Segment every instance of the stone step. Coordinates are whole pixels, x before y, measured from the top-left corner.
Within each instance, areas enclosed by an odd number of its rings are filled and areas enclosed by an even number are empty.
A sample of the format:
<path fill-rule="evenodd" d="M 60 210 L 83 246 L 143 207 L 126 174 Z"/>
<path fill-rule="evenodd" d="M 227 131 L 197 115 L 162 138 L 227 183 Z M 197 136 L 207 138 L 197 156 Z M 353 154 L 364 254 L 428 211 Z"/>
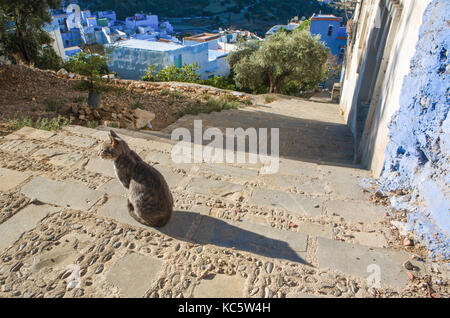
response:
<path fill-rule="evenodd" d="M 280 230 L 267 226 L 246 222 L 237 222 L 220 219 L 196 212 L 188 211 L 174 211 L 173 217 L 167 225 L 161 228 L 151 228 L 141 224 L 129 215 L 126 198 L 115 196 L 109 196 L 108 201 L 96 211 L 99 215 L 113 219 L 119 222 L 147 229 L 153 231 L 158 231 L 169 236 L 184 240 L 202 244 L 212 244 L 218 246 L 236 249 L 253 253 L 267 257 L 284 259 L 301 263 L 306 263 L 306 254 L 308 235 L 296 232 Z"/>
<path fill-rule="evenodd" d="M 82 211 L 87 211 L 98 201 L 103 197 L 104 193 L 94 190 L 92 190 L 80 184 L 73 184 L 56 181 L 40 176 L 36 176 L 29 182 L 24 185 L 21 189 L 21 193 L 30 198 L 36 199 L 41 202 L 48 203 L 63 207 L 67 207 Z"/>
<path fill-rule="evenodd" d="M 361 245 L 351 244 L 343 242 L 319 237 L 318 240 L 317 254 L 319 268 L 326 268 L 339 271 L 345 274 L 360 277 L 367 279 L 368 284 L 378 288 L 385 284 L 402 290 L 407 284 L 409 280 L 407 275 L 407 271 L 402 265 L 408 260 L 423 271 L 422 263 L 412 260 L 412 255 L 406 252 L 389 249 L 373 248 Z M 377 286 L 377 281 L 381 284 Z"/>

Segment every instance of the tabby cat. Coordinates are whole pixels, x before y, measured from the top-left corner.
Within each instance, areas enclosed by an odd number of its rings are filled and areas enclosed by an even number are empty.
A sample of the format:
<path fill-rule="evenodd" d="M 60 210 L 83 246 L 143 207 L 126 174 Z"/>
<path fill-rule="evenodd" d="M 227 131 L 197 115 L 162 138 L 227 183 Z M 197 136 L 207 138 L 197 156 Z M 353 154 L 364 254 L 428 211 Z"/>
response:
<path fill-rule="evenodd" d="M 165 225 L 169 220 L 173 212 L 173 198 L 168 185 L 161 173 L 145 162 L 133 151 L 129 147 L 126 142 L 122 139 L 111 129 L 109 136 L 110 140 L 104 143 L 99 154 L 102 159 L 109 159 L 114 161 L 114 165 L 117 177 L 126 189 L 128 189 L 128 208 L 130 215 L 140 223 L 154 227 L 160 227 Z"/>

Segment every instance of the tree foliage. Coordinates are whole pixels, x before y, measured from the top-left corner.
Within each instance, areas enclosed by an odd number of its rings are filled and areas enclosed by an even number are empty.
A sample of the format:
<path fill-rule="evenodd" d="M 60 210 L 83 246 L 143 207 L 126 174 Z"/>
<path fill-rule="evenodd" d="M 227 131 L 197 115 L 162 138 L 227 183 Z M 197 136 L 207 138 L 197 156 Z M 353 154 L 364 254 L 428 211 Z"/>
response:
<path fill-rule="evenodd" d="M 274 34 L 261 44 L 259 48 L 249 55 L 244 55 L 233 67 L 234 77 L 237 87 L 243 88 L 247 87 L 253 90 L 258 90 L 260 87 L 267 86 L 270 93 L 281 93 L 285 85 L 292 81 L 296 82 L 299 89 L 307 89 L 315 86 L 325 78 L 326 72 L 325 62 L 327 61 L 328 54 L 328 50 L 323 43 L 319 41 L 320 37 L 313 37 L 306 31 L 288 33 L 284 32 Z"/>
<path fill-rule="evenodd" d="M 91 92 L 100 92 L 101 86 L 97 84 L 101 81 L 101 76 L 107 74 L 108 74 L 107 62 L 107 58 L 98 54 L 88 54 L 80 51 L 77 55 L 69 59 L 64 65 L 67 71 L 77 73 L 86 76 L 88 80 L 85 85 L 85 88 Z"/>
<path fill-rule="evenodd" d="M 13 22 L 13 29 L 7 30 L 4 26 L 0 27 L 0 48 L 2 52 L 0 53 L 16 60 L 20 60 L 26 63 L 34 63 L 41 52 L 42 44 L 50 44 L 52 40 L 48 33 L 43 30 L 45 23 L 51 23 L 51 18 L 48 8 L 59 8 L 61 0 L 0 0 L 0 19 L 2 23 L 9 22 Z"/>
<path fill-rule="evenodd" d="M 180 69 L 174 65 L 170 65 L 165 67 L 158 71 L 156 65 L 149 65 L 144 76 L 143 75 L 142 80 L 147 81 L 162 81 L 160 82 L 171 81 L 184 82 L 197 83 L 200 79 L 199 68 L 198 64 L 194 62 L 195 63 L 189 64 L 184 63 Z"/>

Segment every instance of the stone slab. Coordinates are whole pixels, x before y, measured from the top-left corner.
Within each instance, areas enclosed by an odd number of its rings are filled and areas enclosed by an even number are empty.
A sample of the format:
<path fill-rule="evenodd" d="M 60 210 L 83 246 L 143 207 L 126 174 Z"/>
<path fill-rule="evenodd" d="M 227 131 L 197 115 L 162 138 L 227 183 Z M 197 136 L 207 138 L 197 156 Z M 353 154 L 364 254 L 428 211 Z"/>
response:
<path fill-rule="evenodd" d="M 82 137 L 74 136 L 68 136 L 64 138 L 63 141 L 64 144 L 76 147 L 85 148 L 89 148 L 96 144 L 97 140 L 95 139 Z"/>
<path fill-rule="evenodd" d="M 242 278 L 236 275 L 230 276 L 223 274 L 217 274 L 207 278 L 201 280 L 199 284 L 194 288 L 193 293 L 193 298 L 242 298 L 245 286 L 245 279 Z"/>
<path fill-rule="evenodd" d="M 363 201 L 368 199 L 369 194 L 365 192 L 360 183 L 364 177 L 369 177 L 370 173 L 369 171 L 352 167 L 326 166 L 319 166 L 319 170 L 323 173 L 325 182 L 327 183 L 326 189 L 331 192 L 331 195 L 337 198 L 344 199 L 361 200 Z"/>
<path fill-rule="evenodd" d="M 325 199 L 316 197 L 316 198 L 309 197 L 302 195 L 280 191 L 255 188 L 249 200 L 249 204 L 279 208 L 283 209 L 290 212 L 305 216 L 317 217 L 321 216 L 323 204 Z"/>
<path fill-rule="evenodd" d="M 7 139 L 16 139 L 20 138 L 35 139 L 47 139 L 55 135 L 55 132 L 37 129 L 30 127 L 24 127 L 10 134 L 5 137 Z"/>
<path fill-rule="evenodd" d="M 317 177 L 296 176 L 277 174 L 270 174 L 262 177 L 262 179 L 267 186 L 267 187 L 272 188 L 279 189 L 285 191 L 291 189 L 295 189 L 300 192 L 301 191 L 307 194 L 314 195 L 325 195 L 325 182 Z"/>
<path fill-rule="evenodd" d="M 407 284 L 409 280 L 405 269 L 402 264 L 408 260 L 412 259 L 410 254 L 404 252 L 385 249 L 372 248 L 365 246 L 352 244 L 318 237 L 318 250 L 317 254 L 318 260 L 318 266 L 322 269 L 327 268 L 340 271 L 346 274 L 361 277 L 365 279 L 374 274 L 374 269 L 379 268 L 379 276 L 381 284 L 387 284 L 395 288 L 404 288 Z M 414 265 L 421 267 L 418 262 L 414 262 Z"/>
<path fill-rule="evenodd" d="M 281 159 L 279 163 L 279 168 L 278 173 L 285 175 L 301 176 L 308 177 L 315 177 L 319 174 L 318 165 L 314 163 L 300 161 L 285 159 Z"/>
<path fill-rule="evenodd" d="M 23 182 L 28 178 L 29 178 L 30 174 L 25 172 L 21 172 L 4 168 L 0 167 L 0 192 L 5 192 L 17 186 Z"/>
<path fill-rule="evenodd" d="M 205 179 L 207 178 L 196 177 L 195 179 L 194 177 L 185 189 L 191 192 L 207 195 L 225 196 L 242 191 L 244 190 L 244 186 L 227 182 L 225 181 L 215 180 Z"/>
<path fill-rule="evenodd" d="M 80 153 L 63 153 L 65 154 L 57 155 L 55 156 L 50 159 L 49 162 L 54 165 L 66 167 L 64 166 L 71 166 L 75 164 L 84 158 L 84 155 Z"/>
<path fill-rule="evenodd" d="M 107 176 L 116 178 L 117 177 L 115 171 L 114 165 L 112 160 L 106 160 L 99 158 L 91 158 L 88 163 L 85 167 L 86 170 L 97 173 Z"/>
<path fill-rule="evenodd" d="M 306 263 L 306 256 L 307 240 L 308 236 L 301 233 L 276 229 L 269 226 L 262 225 L 249 222 L 236 222 L 225 220 L 203 215 L 195 233 L 192 238 L 192 241 L 203 244 L 211 244 L 224 247 L 233 248 L 261 255 L 267 257 L 285 259 L 301 263 Z"/>
<path fill-rule="evenodd" d="M 36 227 L 42 219 L 46 217 L 49 214 L 57 212 L 61 210 L 61 208 L 49 206 L 50 205 L 37 205 L 31 204 L 24 208 L 0 225 L 0 231 L 1 235 L 0 242 L 0 252 L 11 245 L 20 238 L 23 233 L 32 229 Z"/>
<path fill-rule="evenodd" d="M 156 151 L 151 151 L 142 157 L 144 161 L 150 164 L 153 164 L 155 168 L 158 168 L 158 166 L 175 167 L 173 168 L 182 169 L 187 171 L 191 170 L 191 168 L 195 165 L 192 163 L 175 163 L 172 159 L 170 154 Z"/>
<path fill-rule="evenodd" d="M 248 179 L 252 179 L 256 178 L 258 174 L 257 170 L 246 169 L 227 165 L 223 164 L 202 164 L 200 167 L 200 171 L 221 176 L 225 175 L 234 178 L 241 179 L 243 178 Z"/>
<path fill-rule="evenodd" d="M 22 187 L 21 192 L 28 197 L 35 198 L 41 202 L 48 203 L 64 207 L 69 207 L 73 209 L 87 211 L 103 196 L 102 192 L 90 189 L 80 184 L 73 184 L 56 181 L 38 175 Z"/>
<path fill-rule="evenodd" d="M 377 233 L 355 232 L 351 234 L 355 237 L 355 241 L 359 244 L 369 246 L 382 248 L 387 246 L 388 244 L 386 239 L 382 234 L 378 233 Z"/>
<path fill-rule="evenodd" d="M 106 278 L 110 283 L 119 288 L 121 296 L 128 298 L 139 298 L 144 296 L 155 280 L 157 278 L 162 266 L 163 262 L 159 259 L 135 253 L 131 253 L 129 252 L 116 262 L 112 269 L 107 273 Z"/>
<path fill-rule="evenodd" d="M 331 226 L 327 226 L 314 223 L 306 222 L 296 222 L 298 232 L 309 235 L 318 237 L 322 237 L 332 239 L 333 237 L 333 229 Z"/>
<path fill-rule="evenodd" d="M 66 154 L 67 150 L 59 147 L 52 148 L 48 147 L 44 147 L 46 148 L 42 148 L 33 153 L 31 157 L 38 159 L 46 159 L 55 157 L 61 155 Z"/>
<path fill-rule="evenodd" d="M 328 216 L 333 216 L 333 213 L 344 218 L 345 221 L 357 222 L 370 223 L 375 223 L 381 221 L 385 216 L 385 208 L 375 205 L 371 202 L 353 201 L 331 200 L 325 202 L 325 211 Z"/>
<path fill-rule="evenodd" d="M 32 153 L 39 145 L 30 141 L 24 140 L 9 140 L 0 145 L 0 150 L 7 152 L 12 152 L 20 154 L 25 155 Z"/>

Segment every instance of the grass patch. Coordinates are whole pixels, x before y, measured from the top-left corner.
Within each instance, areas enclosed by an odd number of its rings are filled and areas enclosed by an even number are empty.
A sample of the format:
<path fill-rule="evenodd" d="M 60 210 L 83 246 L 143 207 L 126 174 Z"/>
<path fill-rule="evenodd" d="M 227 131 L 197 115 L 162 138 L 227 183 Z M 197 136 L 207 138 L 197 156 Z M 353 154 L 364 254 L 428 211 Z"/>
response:
<path fill-rule="evenodd" d="M 167 96 L 172 92 L 168 89 L 163 89 L 162 91 L 161 89 L 160 95 L 163 96 Z"/>
<path fill-rule="evenodd" d="M 47 99 L 43 100 L 43 104 L 45 108 L 45 111 L 50 112 L 57 112 L 60 107 L 65 105 L 67 102 L 68 101 L 62 98 L 45 98 Z"/>
<path fill-rule="evenodd" d="M 95 128 L 99 126 L 99 125 L 98 121 L 93 121 L 87 120 L 86 123 L 86 127 L 91 128 Z"/>
<path fill-rule="evenodd" d="M 77 96 L 75 97 L 71 100 L 75 103 L 81 103 L 85 101 L 87 99 L 83 96 Z"/>
<path fill-rule="evenodd" d="M 237 109 L 241 107 L 241 104 L 235 101 L 229 102 L 223 99 L 216 99 L 210 96 L 208 96 L 207 102 L 203 102 L 200 100 L 196 100 L 190 103 L 189 106 L 179 113 L 180 118 L 181 117 L 187 114 L 196 115 L 200 113 L 210 113 L 214 111 L 219 112 L 223 110 L 232 109 Z"/>
<path fill-rule="evenodd" d="M 276 98 L 274 96 L 268 95 L 265 97 L 265 103 L 267 104 L 272 102 L 276 100 Z"/>
<path fill-rule="evenodd" d="M 136 102 L 132 104 L 130 108 L 134 110 L 138 108 L 143 109 L 145 109 L 143 104 L 139 101 L 136 101 Z"/>
<path fill-rule="evenodd" d="M 168 96 L 175 99 L 179 99 L 186 98 L 186 96 L 182 93 L 178 91 L 172 91 L 168 93 Z"/>
<path fill-rule="evenodd" d="M 39 118 L 38 120 L 34 121 L 29 117 L 19 112 L 11 122 L 14 128 L 17 130 L 27 126 L 28 127 L 32 127 L 38 129 L 44 130 L 53 131 L 57 130 L 62 127 L 68 125 L 73 121 L 72 117 L 68 119 L 59 115 L 58 117 L 52 119 L 44 118 Z"/>

